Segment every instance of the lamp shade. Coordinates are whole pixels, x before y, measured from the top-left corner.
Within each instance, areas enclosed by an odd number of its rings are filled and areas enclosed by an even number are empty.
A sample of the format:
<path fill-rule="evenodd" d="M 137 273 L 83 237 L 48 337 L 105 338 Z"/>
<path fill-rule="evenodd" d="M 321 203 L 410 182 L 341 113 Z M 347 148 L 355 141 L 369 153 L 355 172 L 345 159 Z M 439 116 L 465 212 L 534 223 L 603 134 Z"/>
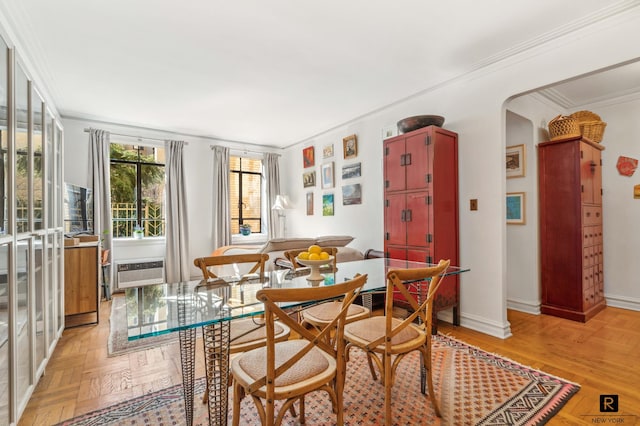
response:
<path fill-rule="evenodd" d="M 290 208 L 289 198 L 285 195 L 277 195 L 274 203 L 272 207 L 273 210 L 285 210 Z"/>

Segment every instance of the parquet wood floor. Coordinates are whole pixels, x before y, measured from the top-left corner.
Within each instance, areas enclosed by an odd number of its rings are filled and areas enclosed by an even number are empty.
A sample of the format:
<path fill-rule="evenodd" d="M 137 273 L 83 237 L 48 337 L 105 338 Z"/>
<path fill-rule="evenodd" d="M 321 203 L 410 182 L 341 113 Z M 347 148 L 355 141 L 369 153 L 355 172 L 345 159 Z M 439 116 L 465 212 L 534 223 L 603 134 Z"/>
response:
<path fill-rule="evenodd" d="M 532 315 L 510 310 L 508 316 L 514 337 L 503 340 L 464 328 L 440 322 L 438 331 L 461 339 L 470 344 L 580 384 L 582 388 L 548 424 L 594 424 L 592 419 L 600 417 L 599 403 L 601 394 L 618 394 L 619 398 L 618 424 L 640 424 L 640 312 L 611 308 L 607 308 L 585 324 L 544 315 Z M 181 382 L 179 353 L 177 343 L 115 357 L 107 358 L 107 342 L 109 327 L 110 302 L 102 302 L 100 324 L 65 330 L 46 371 L 23 414 L 19 425 L 51 425 L 68 418 Z M 198 347 L 196 373 L 198 377 L 204 375 L 202 363 L 202 348 Z"/>

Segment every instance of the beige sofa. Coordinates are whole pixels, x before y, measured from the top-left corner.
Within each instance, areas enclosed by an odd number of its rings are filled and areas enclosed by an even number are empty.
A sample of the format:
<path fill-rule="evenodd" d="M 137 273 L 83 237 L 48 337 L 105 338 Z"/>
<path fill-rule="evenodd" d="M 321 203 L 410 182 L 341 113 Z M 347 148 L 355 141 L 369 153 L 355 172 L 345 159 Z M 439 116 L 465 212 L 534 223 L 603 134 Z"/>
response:
<path fill-rule="evenodd" d="M 350 236 L 322 236 L 314 238 L 284 238 L 272 239 L 263 245 L 230 245 L 221 247 L 215 250 L 211 255 L 224 255 L 254 253 L 267 253 L 269 257 L 267 268 L 269 271 L 286 265 L 286 260 L 283 253 L 288 250 L 308 248 L 311 245 L 316 244 L 322 247 L 337 247 L 337 262 L 345 262 L 365 259 L 364 255 L 360 250 L 347 246 L 354 238 Z"/>

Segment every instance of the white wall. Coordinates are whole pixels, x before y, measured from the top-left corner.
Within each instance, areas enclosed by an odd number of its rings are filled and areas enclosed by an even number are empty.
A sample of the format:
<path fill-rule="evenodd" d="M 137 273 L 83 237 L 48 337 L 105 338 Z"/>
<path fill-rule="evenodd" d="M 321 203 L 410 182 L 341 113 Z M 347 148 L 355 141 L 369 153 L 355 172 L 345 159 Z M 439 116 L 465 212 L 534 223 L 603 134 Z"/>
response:
<path fill-rule="evenodd" d="M 507 109 L 506 114 L 506 146 L 524 145 L 524 176 L 507 179 L 506 184 L 506 192 L 523 192 L 525 196 L 525 224 L 507 225 L 507 304 L 509 308 L 514 308 L 532 313 L 539 313 L 540 302 L 539 281 L 538 242 L 537 199 L 537 186 L 536 153 L 534 141 L 534 127 L 532 121 Z"/>
<path fill-rule="evenodd" d="M 213 190 L 211 186 L 213 153 L 210 147 L 214 145 L 221 145 L 240 150 L 248 146 L 185 135 L 169 134 L 165 132 L 119 125 L 93 122 L 69 118 L 63 119 L 64 129 L 64 152 L 65 160 L 64 181 L 84 186 L 91 186 L 88 174 L 88 133 L 84 132 L 84 128 L 95 127 L 112 132 L 149 138 L 184 140 L 189 144 L 184 147 L 185 177 L 187 184 L 187 193 L 189 233 L 189 257 L 193 258 L 211 253 L 214 247 L 211 241 L 212 227 L 211 223 L 212 199 Z M 141 240 L 127 239 L 113 242 L 113 261 L 124 259 L 139 259 L 164 258 L 164 238 L 148 238 Z M 137 139 L 113 135 L 111 140 L 137 143 Z M 144 139 L 141 143 L 148 144 L 162 144 L 162 142 Z M 192 266 L 192 277 L 201 276 L 199 270 Z"/>
<path fill-rule="evenodd" d="M 607 305 L 640 310 L 640 279 L 635 268 L 640 250 L 640 199 L 633 199 L 633 186 L 640 184 L 640 170 L 636 170 L 632 177 L 621 176 L 616 167 L 619 156 L 631 157 L 640 160 L 640 99 L 636 98 L 612 105 L 602 104 L 593 104 L 584 108 L 599 114 L 607 124 L 602 144 L 606 149 L 602 152 L 603 166 L 604 275 L 604 291 Z"/>
<path fill-rule="evenodd" d="M 288 214 L 288 230 L 291 235 L 308 235 L 311 229 L 315 233 L 350 233 L 358 238 L 351 244 L 360 248 L 383 248 L 382 187 L 382 128 L 410 115 L 423 114 L 438 114 L 447 117 L 444 127 L 459 134 L 460 227 L 461 264 L 472 269 L 461 276 L 461 308 L 463 325 L 497 336 L 506 337 L 510 335 L 510 327 L 506 316 L 507 298 L 507 239 L 504 198 L 507 188 L 504 166 L 504 151 L 506 144 L 505 102 L 515 96 L 577 76 L 640 57 L 640 46 L 626 43 L 623 50 L 611 48 L 621 40 L 640 33 L 640 17 L 636 10 L 623 18 L 604 21 L 510 59 L 416 96 L 287 149 L 283 158 L 290 166 L 285 183 L 287 192 L 296 205 L 296 210 Z M 305 193 L 302 183 L 302 148 L 311 145 L 315 146 L 317 157 L 324 145 L 332 143 L 341 148 L 342 138 L 353 133 L 357 133 L 359 149 L 358 159 L 363 161 L 363 204 L 359 206 L 342 206 L 340 192 L 336 190 L 336 215 L 330 218 L 320 216 L 320 196 L 324 191 L 318 186 L 314 189 L 316 208 L 314 216 L 306 216 L 304 207 Z M 535 308 L 539 301 L 536 297 L 532 277 L 520 296 Z M 529 262 L 528 269 L 533 270 L 537 264 L 537 246 L 533 243 L 523 262 Z M 468 211 L 471 198 L 479 199 L 479 210 Z M 535 131 L 541 127 L 542 117 L 536 115 L 532 120 Z M 628 283 L 637 281 L 632 272 L 625 272 Z M 340 157 L 336 161 L 339 170 L 344 161 Z M 534 174 L 528 184 L 534 190 Z M 533 231 L 525 238 L 533 242 Z M 343 183 L 338 177 L 337 187 Z M 535 159 L 535 153 L 528 158 Z"/>

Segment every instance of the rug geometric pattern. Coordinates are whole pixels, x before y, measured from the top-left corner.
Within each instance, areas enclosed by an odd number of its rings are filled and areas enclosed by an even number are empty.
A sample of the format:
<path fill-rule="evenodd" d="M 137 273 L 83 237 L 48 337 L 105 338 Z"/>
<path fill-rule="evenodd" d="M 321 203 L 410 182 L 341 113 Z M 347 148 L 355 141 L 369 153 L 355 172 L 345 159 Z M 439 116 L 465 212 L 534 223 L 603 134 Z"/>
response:
<path fill-rule="evenodd" d="M 413 353 L 400 363 L 392 393 L 392 411 L 396 424 L 409 425 L 540 425 L 546 423 L 579 389 L 578 385 L 481 350 L 449 337 L 438 335 L 433 338 L 433 352 L 434 386 L 441 405 L 443 418 L 436 417 L 428 397 L 420 393 L 419 354 Z M 59 424 L 80 426 L 97 425 L 177 425 L 184 424 L 184 409 L 181 384 L 71 419 Z M 364 353 L 354 349 L 347 367 L 344 400 L 344 420 L 346 425 L 374 425 L 384 423 L 384 394 L 382 385 L 372 380 Z M 325 392 L 315 392 L 307 396 L 305 403 L 307 425 L 330 425 L 335 423 L 335 415 L 332 411 L 329 399 Z M 194 424 L 207 424 L 207 409 L 198 399 L 204 391 L 204 379 L 196 381 Z M 244 425 L 260 424 L 251 398 L 245 398 L 241 406 L 240 423 Z M 299 424 L 288 413 L 283 424 L 290 425 Z M 230 395 L 229 408 L 233 404 Z"/>

